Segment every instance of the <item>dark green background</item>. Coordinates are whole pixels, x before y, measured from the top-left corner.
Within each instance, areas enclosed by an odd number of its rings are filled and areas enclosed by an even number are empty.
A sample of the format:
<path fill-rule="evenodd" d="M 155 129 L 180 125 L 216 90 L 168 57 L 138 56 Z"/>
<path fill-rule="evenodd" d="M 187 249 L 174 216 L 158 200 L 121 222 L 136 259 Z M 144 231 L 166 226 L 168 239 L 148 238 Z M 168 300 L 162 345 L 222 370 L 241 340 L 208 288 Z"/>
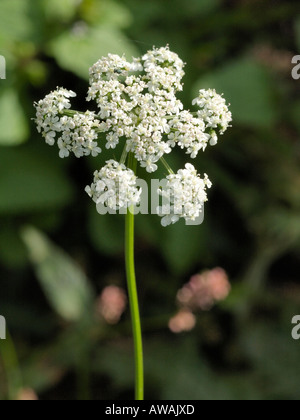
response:
<path fill-rule="evenodd" d="M 188 109 L 199 88 L 215 87 L 231 103 L 233 126 L 215 148 L 210 148 L 197 159 L 196 165 L 201 173 L 207 172 L 214 185 L 209 195 L 204 224 L 199 227 L 187 227 L 182 223 L 163 229 L 158 217 L 142 216 L 137 217 L 136 261 L 145 339 L 146 373 L 146 397 L 162 399 L 283 399 L 298 400 L 300 395 L 300 343 L 291 339 L 291 318 L 300 312 L 300 145 L 299 140 L 300 82 L 292 79 L 292 57 L 300 52 L 300 2 L 285 0 L 123 0 L 0 0 L 0 54 L 7 59 L 7 79 L 0 82 L 0 314 L 5 316 L 11 338 L 0 342 L 0 399 L 15 398 L 21 386 L 33 388 L 41 399 L 133 399 L 133 361 L 128 310 L 117 327 L 109 327 L 93 317 L 94 300 L 105 286 L 112 283 L 125 287 L 123 251 L 123 217 L 99 217 L 83 188 L 91 182 L 93 169 L 99 169 L 106 158 L 59 160 L 56 148 L 47 147 L 35 129 L 33 103 L 58 86 L 63 86 L 79 93 L 74 105 L 84 110 L 89 67 L 108 52 L 137 56 L 149 49 L 167 44 L 187 62 L 184 93 L 179 95 Z M 168 319 L 176 312 L 176 293 L 192 274 L 221 265 L 228 273 L 234 289 L 228 300 L 207 313 L 199 313 L 197 326 L 193 332 L 176 336 L 167 330 Z M 179 152 L 168 158 L 176 170 L 184 166 L 186 156 Z"/>

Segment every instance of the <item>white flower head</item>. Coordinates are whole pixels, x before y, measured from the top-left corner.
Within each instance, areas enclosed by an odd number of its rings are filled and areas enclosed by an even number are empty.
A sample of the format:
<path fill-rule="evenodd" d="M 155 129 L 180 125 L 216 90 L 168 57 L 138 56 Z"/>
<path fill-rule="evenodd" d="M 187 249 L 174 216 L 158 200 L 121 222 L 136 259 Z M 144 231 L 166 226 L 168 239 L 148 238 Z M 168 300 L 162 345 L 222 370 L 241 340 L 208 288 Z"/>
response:
<path fill-rule="evenodd" d="M 58 140 L 58 146 L 60 150 L 59 154 L 61 158 L 68 157 L 71 151 L 78 158 L 91 155 L 95 157 L 101 152 L 101 148 L 99 147 L 97 142 L 98 136 L 98 129 L 100 122 L 95 117 L 94 113 L 88 111 L 84 114 L 76 114 L 72 117 L 62 117 L 60 121 L 63 128 L 61 137 Z"/>
<path fill-rule="evenodd" d="M 113 54 L 108 54 L 108 57 L 103 57 L 96 63 L 90 68 L 90 84 L 96 83 L 101 80 L 105 79 L 109 81 L 118 79 L 120 75 L 126 76 L 133 66 L 126 60 L 124 56 L 123 57 Z"/>
<path fill-rule="evenodd" d="M 177 144 L 182 149 L 186 149 L 186 153 L 190 155 L 193 159 L 197 157 L 199 151 L 205 150 L 209 141 L 210 137 L 205 131 L 205 124 L 203 120 L 195 117 L 188 111 L 181 111 L 177 117 L 170 121 L 171 131 L 168 137 L 168 144 L 172 147 Z"/>
<path fill-rule="evenodd" d="M 44 99 L 37 102 L 34 105 L 36 109 L 36 117 L 35 121 L 37 126 L 38 131 L 46 135 L 50 131 L 55 131 L 59 132 L 60 126 L 58 123 L 60 119 L 56 117 L 64 110 L 72 108 L 71 106 L 69 98 L 76 97 L 76 93 L 72 91 L 67 90 L 63 88 L 58 87 L 56 91 L 54 91 L 47 95 Z"/>
<path fill-rule="evenodd" d="M 86 187 L 86 191 L 96 204 L 104 205 L 112 210 L 119 210 L 123 208 L 127 208 L 132 206 L 136 206 L 140 201 L 142 190 L 136 187 L 137 179 L 133 171 L 126 168 L 126 166 L 112 160 L 106 162 L 106 165 L 101 170 L 94 173 L 94 181 L 92 185 Z"/>
<path fill-rule="evenodd" d="M 75 113 L 71 116 L 65 115 L 64 111 L 68 111 L 71 107 L 69 98 L 77 96 L 74 92 L 61 88 L 57 88 L 57 90 L 49 94 L 42 100 L 35 104 L 36 110 L 36 122 L 38 130 L 45 139 L 46 143 L 52 146 L 55 145 L 56 137 L 59 150 L 59 156 L 62 158 L 68 157 L 70 153 L 74 153 L 76 157 L 88 156 L 89 155 L 96 156 L 102 152 L 97 142 L 100 129 L 100 122 L 96 117 L 94 113 L 89 111 L 85 113 Z"/>
<path fill-rule="evenodd" d="M 160 195 L 169 202 L 158 209 L 158 213 L 162 218 L 161 222 L 164 227 L 175 223 L 181 219 L 179 218 L 184 218 L 186 222 L 195 221 L 200 215 L 204 204 L 207 200 L 206 188 L 211 188 L 212 184 L 205 173 L 203 180 L 198 173 L 192 164 L 186 164 L 185 169 L 179 170 L 177 174 L 172 174 L 167 177 L 167 187 L 163 190 L 159 190 Z"/>
<path fill-rule="evenodd" d="M 144 68 L 147 74 L 147 79 L 149 80 L 148 85 L 150 91 L 158 91 L 162 89 L 167 91 L 174 92 L 182 90 L 182 85 L 181 80 L 184 75 L 184 64 L 177 54 L 169 50 L 169 46 L 149 51 L 142 58 Z"/>
<path fill-rule="evenodd" d="M 220 132 L 221 136 L 229 127 L 232 120 L 232 114 L 229 110 L 228 106 L 223 96 L 216 93 L 215 89 L 203 90 L 205 89 L 199 91 L 199 96 L 193 100 L 193 105 L 197 105 L 200 109 L 198 112 L 198 118 L 202 120 L 205 124 L 207 130 L 210 134 L 210 144 L 215 145 L 218 139 L 217 135 L 216 130 Z"/>
<path fill-rule="evenodd" d="M 90 86 L 87 101 L 95 100 L 99 109 L 99 116 L 104 122 L 100 127 L 100 131 L 106 134 L 106 149 L 116 148 L 122 139 L 126 138 L 127 152 L 133 152 L 140 165 L 150 173 L 158 169 L 157 163 L 162 156 L 171 152 L 171 147 L 167 136 L 171 130 L 170 120 L 183 110 L 183 104 L 176 97 L 176 91 L 181 90 L 181 80 L 184 74 L 183 70 L 184 64 L 177 54 L 170 51 L 169 47 L 151 50 L 140 59 L 133 59 L 132 63 L 127 62 L 125 58 L 114 55 L 110 55 L 99 60 L 90 70 Z"/>
<path fill-rule="evenodd" d="M 97 112 L 79 112 L 71 110 L 70 98 L 77 96 L 74 92 L 59 87 L 36 104 L 36 127 L 50 146 L 57 144 L 61 159 L 73 154 L 78 158 L 89 155 L 96 157 L 101 151 L 99 141 L 100 137 L 106 149 L 115 149 L 121 144 L 123 148 L 121 163 L 126 162 L 127 154 L 131 152 L 142 168 L 149 173 L 157 172 L 160 160 L 171 174 L 167 178 L 167 188 L 159 192 L 169 202 L 160 208 L 163 226 L 175 223 L 182 218 L 189 222 L 194 222 L 202 212 L 203 204 L 207 199 L 206 189 L 212 186 L 206 174 L 202 179 L 193 166 L 188 164 L 175 175 L 162 157 L 172 152 L 173 148 L 179 147 L 194 160 L 209 145 L 217 144 L 219 135 L 226 131 L 232 120 L 232 115 L 224 98 L 213 90 L 200 90 L 198 97 L 192 102 L 200 109 L 196 112 L 185 110 L 183 104 L 176 96 L 183 88 L 184 62 L 168 47 L 154 48 L 141 57 L 128 62 L 125 57 L 111 54 L 98 60 L 90 69 L 90 84 L 86 101 L 95 101 Z M 99 206 L 103 205 L 114 211 L 138 204 L 141 199 L 141 189 L 136 188 L 137 180 L 133 171 L 110 159 L 103 168 L 95 173 L 93 184 L 85 189 Z"/>

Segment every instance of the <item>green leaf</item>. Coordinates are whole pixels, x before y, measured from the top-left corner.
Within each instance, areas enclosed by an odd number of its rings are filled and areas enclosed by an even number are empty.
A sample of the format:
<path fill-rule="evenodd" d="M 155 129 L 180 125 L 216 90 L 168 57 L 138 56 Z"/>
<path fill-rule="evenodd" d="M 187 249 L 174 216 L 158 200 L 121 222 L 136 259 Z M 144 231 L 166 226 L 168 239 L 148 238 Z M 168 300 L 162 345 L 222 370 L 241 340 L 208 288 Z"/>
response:
<path fill-rule="evenodd" d="M 34 26 L 29 14 L 30 0 L 1 0 L 0 27 L 1 28 L 0 35 L 0 45 L 3 40 L 11 42 L 16 41 L 23 41 L 28 39 L 32 37 L 33 31 Z"/>
<path fill-rule="evenodd" d="M 59 20 L 64 22 L 68 22 L 75 16 L 78 9 L 80 3 L 76 0 L 42 0 L 43 7 L 48 20 L 49 19 L 54 20 Z"/>
<path fill-rule="evenodd" d="M 129 60 L 134 56 L 138 54 L 136 50 L 122 33 L 122 32 L 115 28 L 106 26 L 102 26 L 95 28 L 90 28 L 86 27 L 74 29 L 72 32 L 66 32 L 55 39 L 50 43 L 49 50 L 50 54 L 55 58 L 61 67 L 72 72 L 85 79 L 89 79 L 89 68 L 102 57 L 110 53 L 122 55 L 125 54 Z"/>
<path fill-rule="evenodd" d="M 41 233 L 34 228 L 28 227 L 23 230 L 22 234 L 24 241 L 30 252 L 30 257 L 35 267 L 36 271 L 37 277 L 42 287 L 49 302 L 53 308 L 61 317 L 67 321 L 79 321 L 92 311 L 94 294 L 91 285 L 83 272 L 72 259 L 61 250 L 54 245 Z"/>
<path fill-rule="evenodd" d="M 0 145 L 17 145 L 24 142 L 28 139 L 29 133 L 28 125 L 27 120 L 25 116 L 16 91 L 12 89 L 7 89 L 2 92 L 0 99 Z"/>
<path fill-rule="evenodd" d="M 18 214 L 26 212 L 54 209 L 62 207 L 70 203 L 73 193 L 72 187 L 60 165 L 57 164 L 58 158 L 52 159 L 50 154 L 44 155 L 31 148 L 25 148 L 0 148 L 0 214 Z"/>
<path fill-rule="evenodd" d="M 81 8 L 81 14 L 84 20 L 95 25 L 99 25 L 100 22 L 108 26 L 114 26 L 120 28 L 124 28 L 129 26 L 132 21 L 132 16 L 128 9 L 123 5 L 113 0 L 104 0 L 100 1 L 83 1 Z"/>
<path fill-rule="evenodd" d="M 230 108 L 233 114 L 233 124 L 241 123 L 240 124 L 252 127 L 268 127 L 274 125 L 276 122 L 278 111 L 275 99 L 274 100 L 275 89 L 270 76 L 265 68 L 251 59 L 247 58 L 240 58 L 209 74 L 198 81 L 195 88 L 195 95 L 197 95 L 199 89 L 203 89 L 214 88 L 219 94 L 223 93 L 227 101 L 231 104 Z"/>

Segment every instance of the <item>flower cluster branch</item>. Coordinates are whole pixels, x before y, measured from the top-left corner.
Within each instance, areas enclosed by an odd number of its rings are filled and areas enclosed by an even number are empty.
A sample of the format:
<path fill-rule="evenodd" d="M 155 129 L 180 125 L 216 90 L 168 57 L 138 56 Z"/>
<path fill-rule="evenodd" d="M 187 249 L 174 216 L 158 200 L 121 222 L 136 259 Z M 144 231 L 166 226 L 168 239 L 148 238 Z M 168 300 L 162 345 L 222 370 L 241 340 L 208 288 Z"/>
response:
<path fill-rule="evenodd" d="M 161 192 L 162 197 L 170 196 L 170 205 L 161 208 L 162 224 L 166 226 L 183 218 L 187 221 L 193 221 L 197 218 L 207 198 L 206 189 L 212 186 L 206 174 L 202 179 L 192 164 L 187 164 L 184 169 L 175 174 L 164 160 L 164 156 L 170 154 L 175 147 L 180 147 L 193 159 L 209 145 L 217 144 L 218 136 L 223 134 L 231 124 L 232 116 L 224 98 L 213 90 L 201 90 L 193 105 L 198 107 L 198 111 L 192 112 L 184 109 L 182 102 L 175 95 L 183 89 L 184 63 L 168 46 L 160 49 L 155 48 L 140 58 L 135 58 L 130 63 L 123 57 L 111 54 L 99 60 L 90 70 L 90 80 L 87 101 L 96 101 L 98 112 L 78 112 L 71 110 L 70 98 L 77 96 L 74 92 L 59 88 L 35 104 L 37 128 L 50 146 L 57 144 L 60 158 L 68 157 L 72 153 L 77 157 L 100 155 L 103 147 L 114 150 L 119 144 L 124 149 L 120 163 L 112 160 L 108 161 L 102 169 L 94 174 L 94 183 L 85 190 L 97 204 L 104 204 L 113 210 L 138 204 L 141 196 L 141 191 L 135 186 L 136 180 L 135 174 L 125 166 L 128 153 L 132 153 L 143 169 L 150 173 L 156 172 L 160 161 L 165 165 L 169 173 L 167 190 Z"/>

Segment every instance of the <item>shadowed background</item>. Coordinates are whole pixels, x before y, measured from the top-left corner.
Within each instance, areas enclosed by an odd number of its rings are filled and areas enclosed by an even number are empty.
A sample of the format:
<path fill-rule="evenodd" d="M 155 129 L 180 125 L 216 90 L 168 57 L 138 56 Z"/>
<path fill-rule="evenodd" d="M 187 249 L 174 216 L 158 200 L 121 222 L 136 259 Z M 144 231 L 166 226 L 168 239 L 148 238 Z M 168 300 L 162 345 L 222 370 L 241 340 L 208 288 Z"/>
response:
<path fill-rule="evenodd" d="M 200 88 L 214 88 L 231 103 L 233 126 L 219 142 L 198 157 L 195 164 L 200 173 L 208 173 L 214 185 L 209 194 L 204 223 L 197 227 L 186 227 L 183 222 L 163 229 L 157 216 L 137 216 L 136 264 L 145 340 L 146 394 L 147 399 L 269 399 L 298 400 L 300 384 L 300 343 L 291 339 L 292 317 L 300 313 L 300 148 L 299 144 L 300 82 L 292 79 L 292 57 L 300 53 L 300 5 L 290 0 L 154 0 L 143 2 L 136 0 L 0 0 L 0 54 L 6 58 L 8 78 L 0 81 L 0 314 L 7 319 L 7 341 L 0 341 L 0 399 L 133 399 L 133 359 L 129 313 L 126 303 L 123 245 L 124 218 L 120 216 L 99 216 L 83 188 L 92 181 L 92 174 L 112 154 L 105 152 L 97 158 L 59 160 L 57 148 L 49 148 L 35 130 L 33 103 L 60 85 L 79 94 L 73 108 L 85 110 L 89 67 L 107 53 L 126 54 L 128 59 L 167 44 L 187 63 L 184 90 L 180 97 L 187 109 Z M 176 170 L 184 166 L 187 157 L 179 150 L 166 159 Z M 186 303 L 187 290 L 194 293 Z M 189 278 L 204 271 L 203 276 Z"/>

